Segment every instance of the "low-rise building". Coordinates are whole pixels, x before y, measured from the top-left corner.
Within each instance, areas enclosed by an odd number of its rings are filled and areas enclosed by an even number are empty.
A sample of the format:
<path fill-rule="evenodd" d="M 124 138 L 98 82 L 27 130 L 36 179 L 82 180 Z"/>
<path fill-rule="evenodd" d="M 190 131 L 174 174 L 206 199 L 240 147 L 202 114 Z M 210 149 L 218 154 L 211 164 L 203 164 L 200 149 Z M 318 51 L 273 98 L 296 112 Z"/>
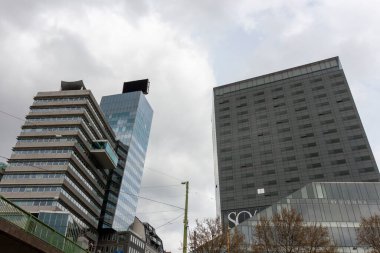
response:
<path fill-rule="evenodd" d="M 376 214 L 380 214 L 380 182 L 314 182 L 305 186 L 284 198 L 245 221 L 236 226 L 239 231 L 244 234 L 248 249 L 253 242 L 255 233 L 255 227 L 262 216 L 270 218 L 274 214 L 280 212 L 282 208 L 294 209 L 302 215 L 305 223 L 312 224 L 318 224 L 327 227 L 334 245 L 339 248 L 339 252 L 350 253 L 366 252 L 362 245 L 359 245 L 357 241 L 357 231 L 362 217 L 368 217 Z"/>

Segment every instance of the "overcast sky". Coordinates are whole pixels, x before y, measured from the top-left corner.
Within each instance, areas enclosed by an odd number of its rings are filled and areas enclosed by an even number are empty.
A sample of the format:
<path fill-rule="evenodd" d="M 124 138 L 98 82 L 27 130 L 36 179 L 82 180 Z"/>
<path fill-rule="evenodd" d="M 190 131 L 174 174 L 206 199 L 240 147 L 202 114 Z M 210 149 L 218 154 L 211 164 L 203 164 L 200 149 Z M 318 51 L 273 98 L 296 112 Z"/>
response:
<path fill-rule="evenodd" d="M 216 213 L 215 208 L 211 128 L 212 87 L 335 56 L 340 57 L 373 151 L 378 161 L 380 157 L 380 140 L 378 112 L 380 105 L 380 14 L 380 0 L 357 1 L 341 0 L 213 0 L 159 0 L 84 0 L 46 1 L 34 0 L 0 0 L 0 110 L 24 118 L 37 91 L 59 90 L 61 80 L 83 80 L 99 101 L 102 96 L 121 93 L 123 81 L 150 78 L 151 90 L 147 97 L 154 110 L 154 115 L 141 196 L 184 207 L 184 187 L 179 184 L 181 180 L 190 180 L 189 220 L 192 228 L 195 218 L 213 217 Z M 174 252 L 179 252 L 183 226 L 181 217 L 169 224 L 167 222 L 181 215 L 182 211 L 172 207 L 140 199 L 137 216 L 157 227 L 166 224 L 157 230 L 164 243 L 165 249 Z M 9 157 L 22 123 L 0 113 L 0 155 Z"/>

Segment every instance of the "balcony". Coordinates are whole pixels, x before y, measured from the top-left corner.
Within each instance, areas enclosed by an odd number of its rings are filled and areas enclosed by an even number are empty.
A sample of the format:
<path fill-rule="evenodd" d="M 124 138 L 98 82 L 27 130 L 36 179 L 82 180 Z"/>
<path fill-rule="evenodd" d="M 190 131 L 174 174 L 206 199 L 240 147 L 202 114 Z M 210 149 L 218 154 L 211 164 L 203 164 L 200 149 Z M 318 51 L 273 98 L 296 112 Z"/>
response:
<path fill-rule="evenodd" d="M 118 161 L 118 157 L 116 153 L 113 149 L 112 147 L 107 140 L 95 140 L 92 142 L 92 146 L 91 153 L 95 158 L 102 166 L 103 168 L 108 169 L 115 169 L 117 165 Z"/>

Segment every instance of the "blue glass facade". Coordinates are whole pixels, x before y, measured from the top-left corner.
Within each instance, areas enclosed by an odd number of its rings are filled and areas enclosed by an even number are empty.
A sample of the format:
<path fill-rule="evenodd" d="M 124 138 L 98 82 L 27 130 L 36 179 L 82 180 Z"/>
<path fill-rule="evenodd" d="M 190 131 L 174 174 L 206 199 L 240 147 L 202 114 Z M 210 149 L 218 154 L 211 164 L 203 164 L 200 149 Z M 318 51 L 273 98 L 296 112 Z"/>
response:
<path fill-rule="evenodd" d="M 129 226 L 133 223 L 137 206 L 139 193 L 148 143 L 153 114 L 153 111 L 144 94 L 140 91 L 136 91 L 126 93 L 108 96 L 103 97 L 100 104 L 101 108 L 105 115 L 118 140 L 128 146 L 128 153 L 121 179 L 120 191 L 115 209 L 115 214 L 111 225 L 113 229 L 120 231 L 127 230 Z"/>

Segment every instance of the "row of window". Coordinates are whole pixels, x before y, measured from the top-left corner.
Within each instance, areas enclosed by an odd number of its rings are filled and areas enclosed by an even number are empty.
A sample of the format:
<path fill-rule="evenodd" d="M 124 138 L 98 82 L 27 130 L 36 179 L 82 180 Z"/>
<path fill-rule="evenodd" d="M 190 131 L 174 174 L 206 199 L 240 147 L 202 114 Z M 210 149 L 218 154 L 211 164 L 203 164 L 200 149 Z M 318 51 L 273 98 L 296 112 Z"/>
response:
<path fill-rule="evenodd" d="M 65 137 L 67 136 L 60 138 L 22 138 L 18 139 L 18 142 L 34 143 L 39 142 L 64 142 L 77 141 L 77 138 L 73 137 Z"/>
<path fill-rule="evenodd" d="M 327 97 L 327 93 L 322 93 L 324 94 L 318 94 L 313 96 L 314 99 L 321 99 Z M 302 102 L 306 102 L 306 98 L 298 98 L 293 100 L 293 104 L 302 103 Z M 256 106 L 260 104 L 265 103 L 265 98 L 261 98 L 263 99 L 253 101 L 253 104 Z M 349 90 L 346 89 L 342 90 L 338 90 L 334 92 L 335 95 L 342 94 L 348 92 L 348 91 Z M 320 107 L 324 106 L 329 105 L 328 101 L 324 102 L 323 102 L 315 104 L 317 106 L 315 107 Z M 241 103 L 237 105 L 236 104 L 236 108 L 243 108 L 248 106 L 248 103 Z M 220 112 L 230 111 L 230 106 L 226 106 L 227 107 L 220 108 L 219 111 Z M 280 102 L 272 106 L 275 108 L 286 105 L 285 104 L 285 102 Z M 292 94 L 293 96 L 297 95 L 304 94 L 304 90 L 300 90 L 293 93 Z M 284 95 L 278 95 L 278 96 L 271 98 L 274 100 L 284 98 Z M 256 111 L 265 109 L 265 107 L 260 107 L 262 108 L 257 108 Z M 336 102 L 340 103 L 338 102 L 342 99 L 340 97 Z M 350 99 L 345 99 L 346 102 Z"/>
<path fill-rule="evenodd" d="M 87 100 L 87 98 L 85 97 L 65 97 L 63 98 L 36 98 L 34 101 L 34 103 L 39 104 L 49 102 L 65 102 L 80 101 Z"/>
<path fill-rule="evenodd" d="M 67 153 L 71 153 L 75 152 L 71 149 L 38 149 L 35 149 L 31 150 L 16 150 L 12 152 L 15 154 L 47 154 L 45 153 L 53 154 Z"/>

